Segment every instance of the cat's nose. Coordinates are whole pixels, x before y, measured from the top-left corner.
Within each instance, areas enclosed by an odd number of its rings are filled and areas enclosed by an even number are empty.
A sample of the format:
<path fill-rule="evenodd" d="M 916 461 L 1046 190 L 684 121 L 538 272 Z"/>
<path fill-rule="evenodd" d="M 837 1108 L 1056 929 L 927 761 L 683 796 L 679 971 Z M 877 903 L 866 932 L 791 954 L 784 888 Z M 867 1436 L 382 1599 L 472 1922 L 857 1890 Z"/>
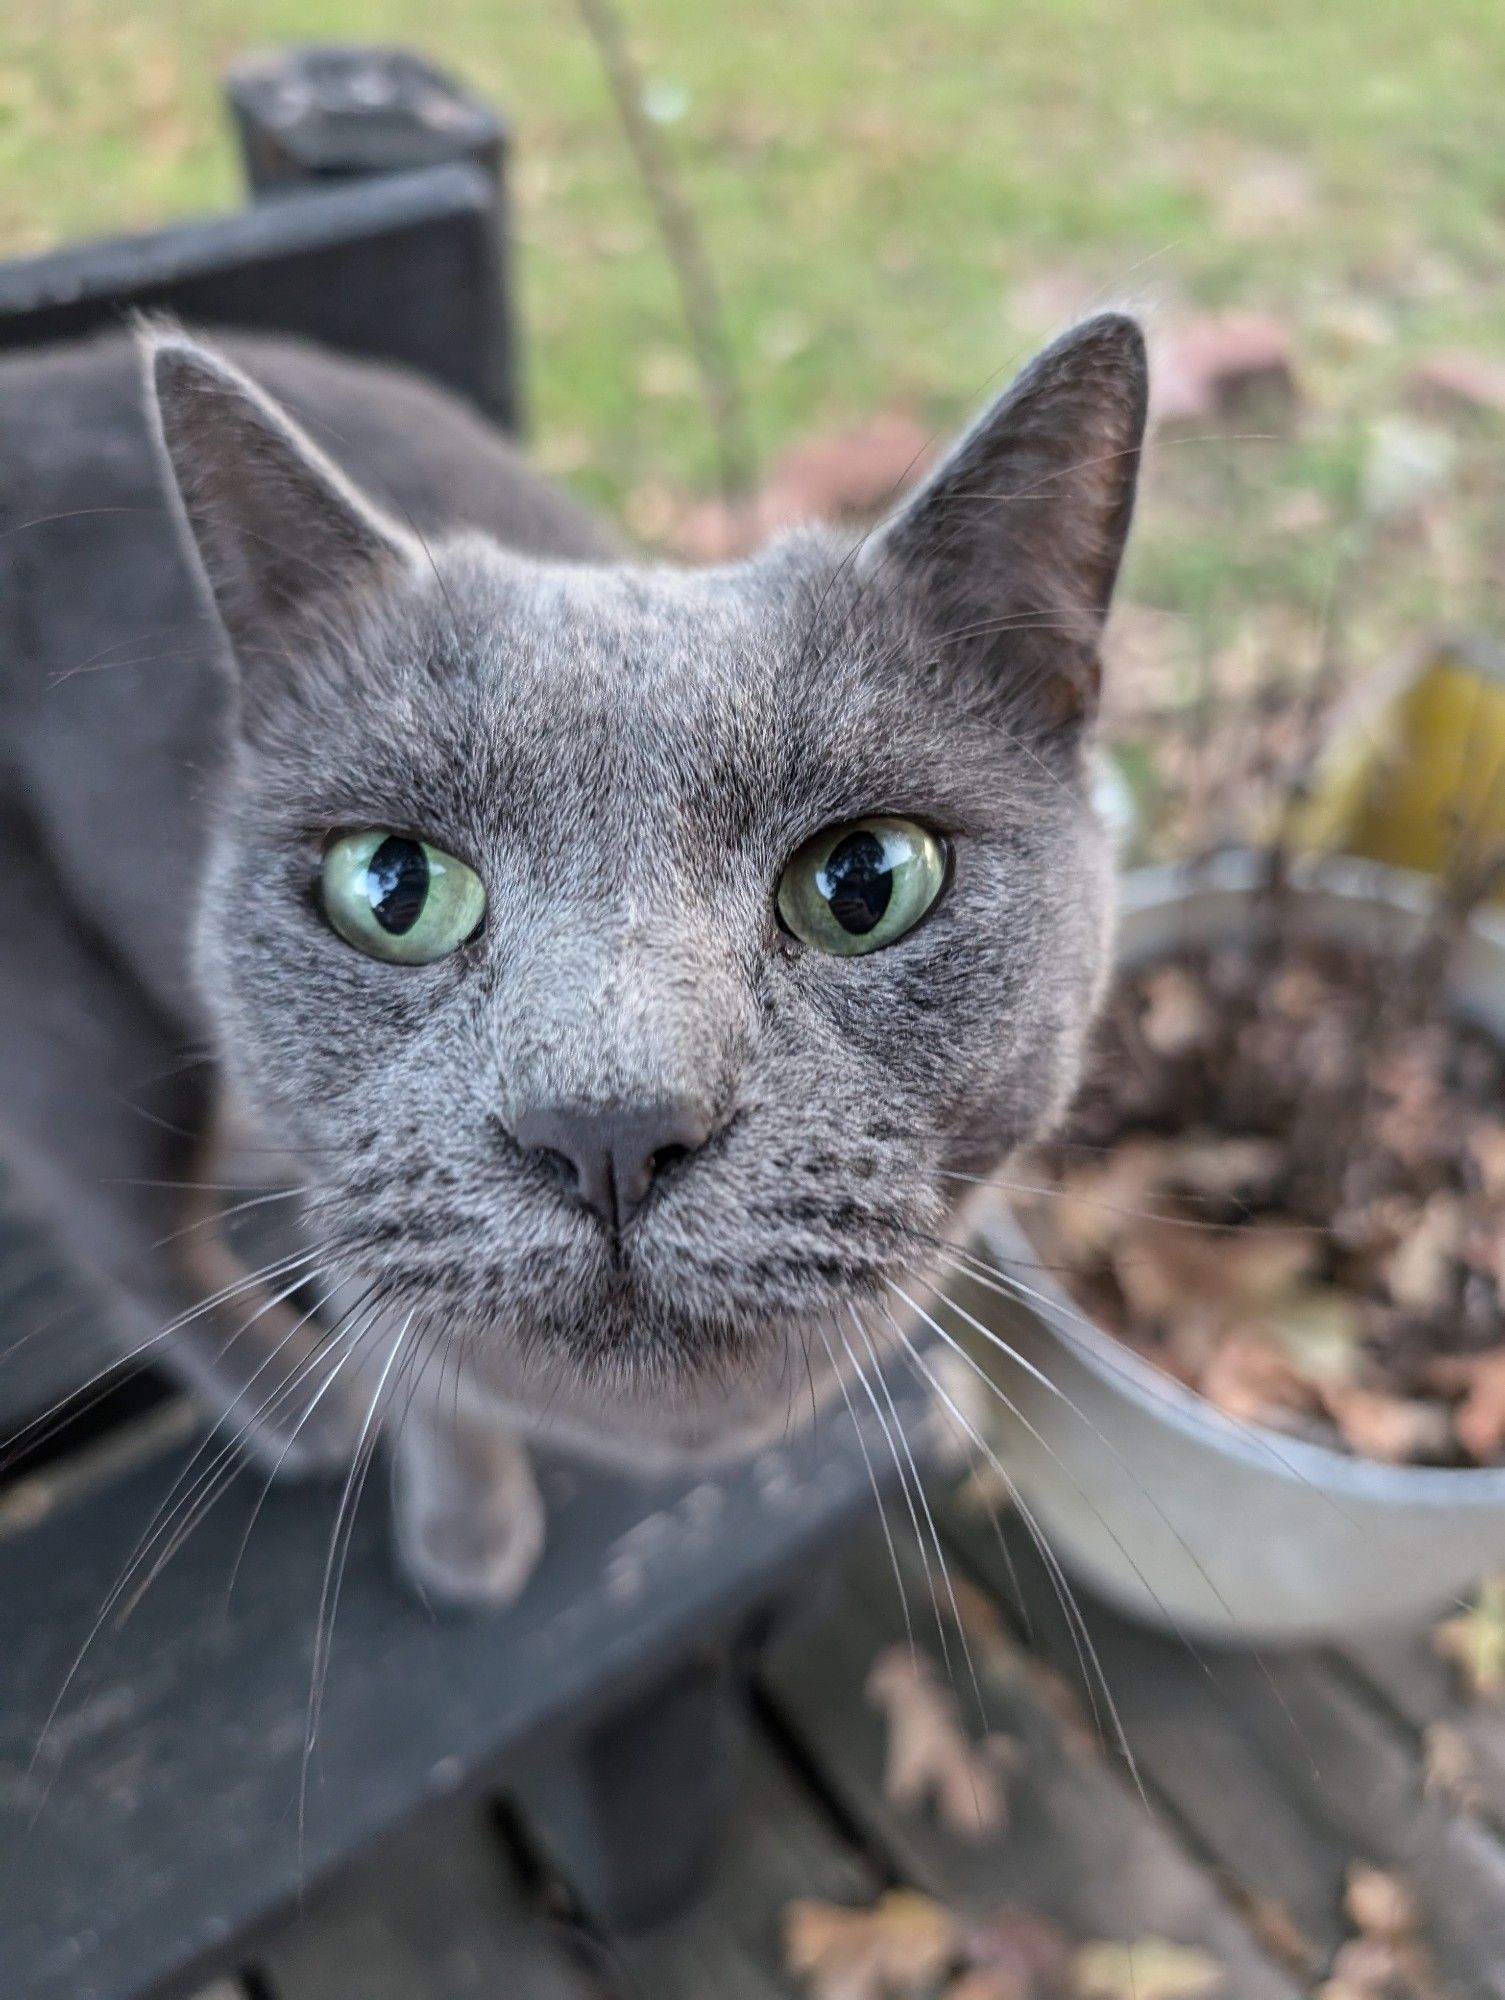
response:
<path fill-rule="evenodd" d="M 614 1234 L 622 1230 L 644 1202 L 657 1176 L 701 1147 L 711 1135 L 712 1123 L 697 1109 L 686 1102 L 672 1101 L 646 1106 L 606 1109 L 576 1106 L 550 1106 L 530 1110 L 515 1121 L 514 1136 L 522 1147 L 553 1154 L 566 1170 L 580 1199 L 600 1216 Z"/>

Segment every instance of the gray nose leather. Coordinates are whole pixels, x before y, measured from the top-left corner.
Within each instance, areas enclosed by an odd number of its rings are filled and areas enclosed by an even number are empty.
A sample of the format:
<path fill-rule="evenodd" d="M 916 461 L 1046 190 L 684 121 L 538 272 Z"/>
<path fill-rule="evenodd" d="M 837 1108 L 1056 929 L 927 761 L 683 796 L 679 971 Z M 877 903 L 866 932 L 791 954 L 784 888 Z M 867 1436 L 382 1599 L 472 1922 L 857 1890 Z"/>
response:
<path fill-rule="evenodd" d="M 579 1199 L 599 1216 L 614 1234 L 619 1234 L 641 1207 L 658 1175 L 704 1145 L 711 1132 L 710 1122 L 689 1103 L 670 1102 L 651 1105 L 604 1109 L 581 1106 L 550 1106 L 530 1110 L 515 1122 L 514 1135 L 522 1147 L 555 1155 Z"/>

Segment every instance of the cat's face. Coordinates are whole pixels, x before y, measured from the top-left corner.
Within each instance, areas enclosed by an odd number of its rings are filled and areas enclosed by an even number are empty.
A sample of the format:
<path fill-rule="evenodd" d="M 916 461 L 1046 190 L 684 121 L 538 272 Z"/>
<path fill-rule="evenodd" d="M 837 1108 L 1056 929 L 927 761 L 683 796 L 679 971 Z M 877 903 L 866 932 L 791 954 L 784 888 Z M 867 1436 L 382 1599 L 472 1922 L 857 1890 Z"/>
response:
<path fill-rule="evenodd" d="M 855 550 L 812 531 L 720 572 L 535 564 L 467 536 L 424 550 L 369 512 L 239 379 L 186 343 L 159 343 L 155 368 L 168 452 L 240 663 L 242 743 L 217 822 L 200 926 L 200 971 L 231 1079 L 275 1137 L 300 1153 L 318 1190 L 313 1225 L 358 1271 L 465 1338 L 481 1369 L 533 1362 L 585 1387 L 695 1400 L 788 1392 L 791 1366 L 896 1307 L 893 1285 L 927 1264 L 969 1182 L 1050 1121 L 1070 1088 L 1105 961 L 1110 865 L 1082 772 L 1097 634 L 1126 532 L 1143 409 L 1143 356 L 1133 327 L 1096 321 L 1046 356 L 887 529 Z"/>

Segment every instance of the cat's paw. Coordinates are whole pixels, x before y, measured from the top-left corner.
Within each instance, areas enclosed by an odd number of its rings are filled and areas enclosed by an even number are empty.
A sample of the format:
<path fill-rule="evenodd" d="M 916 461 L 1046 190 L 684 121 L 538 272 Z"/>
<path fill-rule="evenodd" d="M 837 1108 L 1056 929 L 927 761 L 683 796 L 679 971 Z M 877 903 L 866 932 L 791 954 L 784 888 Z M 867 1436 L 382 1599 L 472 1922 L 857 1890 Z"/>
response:
<path fill-rule="evenodd" d="M 456 1610 L 495 1609 L 511 1603 L 523 1589 L 537 1564 L 545 1540 L 545 1511 L 524 1450 L 509 1437 L 489 1440 L 489 1448 L 477 1449 L 474 1437 L 464 1453 L 449 1454 L 441 1431 L 417 1443 L 403 1441 L 396 1462 L 394 1525 L 399 1569 L 426 1600 L 437 1607 Z"/>

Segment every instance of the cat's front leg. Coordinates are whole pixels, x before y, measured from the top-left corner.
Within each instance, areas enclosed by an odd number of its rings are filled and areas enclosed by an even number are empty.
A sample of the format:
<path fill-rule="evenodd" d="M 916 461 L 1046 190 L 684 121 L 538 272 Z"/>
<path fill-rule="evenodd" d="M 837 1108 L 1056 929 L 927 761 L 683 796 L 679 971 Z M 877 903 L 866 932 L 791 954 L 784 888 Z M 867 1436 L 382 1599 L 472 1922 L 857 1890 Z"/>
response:
<path fill-rule="evenodd" d="M 462 1390 L 458 1396 L 444 1393 L 412 1400 L 394 1439 L 394 1523 L 398 1560 L 405 1575 L 431 1603 L 448 1608 L 496 1608 L 510 1603 L 525 1586 L 544 1548 L 545 1511 L 526 1450 L 493 1405 Z"/>

